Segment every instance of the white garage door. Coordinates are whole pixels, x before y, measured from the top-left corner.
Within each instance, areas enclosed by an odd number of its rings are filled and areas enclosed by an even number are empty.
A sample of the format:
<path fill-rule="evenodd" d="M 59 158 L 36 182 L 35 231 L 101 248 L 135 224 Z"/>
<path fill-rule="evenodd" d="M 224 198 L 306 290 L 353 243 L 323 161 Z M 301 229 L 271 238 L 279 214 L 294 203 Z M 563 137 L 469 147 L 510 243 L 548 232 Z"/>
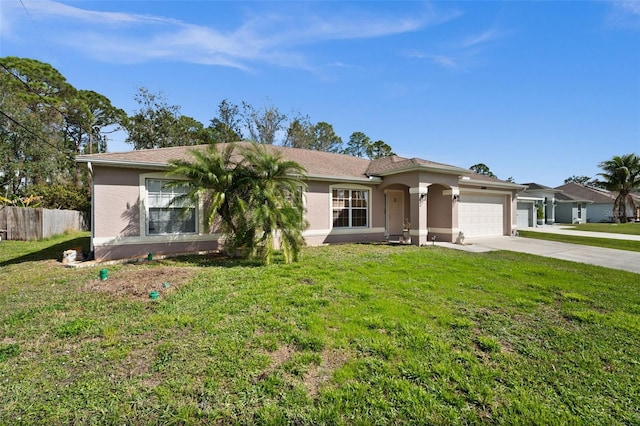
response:
<path fill-rule="evenodd" d="M 460 194 L 460 203 L 458 212 L 459 216 L 459 227 L 466 237 L 497 236 L 504 235 L 504 225 L 505 197 L 501 196 L 469 195 Z"/>
<path fill-rule="evenodd" d="M 532 203 L 518 203 L 517 210 L 517 228 L 524 228 L 533 226 L 532 217 Z"/>

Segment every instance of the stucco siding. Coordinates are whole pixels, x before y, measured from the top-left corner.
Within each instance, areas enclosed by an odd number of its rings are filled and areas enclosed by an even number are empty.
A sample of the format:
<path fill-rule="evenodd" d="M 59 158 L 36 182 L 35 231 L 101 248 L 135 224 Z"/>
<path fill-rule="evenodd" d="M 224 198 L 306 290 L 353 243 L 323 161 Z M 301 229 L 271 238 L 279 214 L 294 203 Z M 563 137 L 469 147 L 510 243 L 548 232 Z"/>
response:
<path fill-rule="evenodd" d="M 93 198 L 94 208 L 93 212 L 94 238 L 113 237 L 128 237 L 140 235 L 139 178 L 139 171 L 130 169 L 98 167 L 94 171 L 94 189 Z"/>
<path fill-rule="evenodd" d="M 384 239 L 384 210 L 384 192 L 375 185 L 368 185 L 320 181 L 310 181 L 305 190 L 305 216 L 308 226 L 304 233 L 306 244 L 310 246 L 333 243 L 364 241 L 380 241 Z M 333 228 L 332 217 L 332 188 L 366 189 L 370 191 L 369 207 L 368 211 L 369 223 L 366 228 Z"/>
<path fill-rule="evenodd" d="M 131 243 L 126 240 L 115 240 L 111 243 L 95 246 L 94 249 L 95 260 L 127 259 L 145 257 L 151 252 L 154 256 L 168 254 L 187 254 L 197 252 L 214 252 L 219 249 L 219 245 L 218 241 L 183 241 L 185 242 L 169 241 L 157 238 L 158 242 L 146 242 L 137 244 Z"/>
<path fill-rule="evenodd" d="M 587 217 L 587 222 L 613 222 L 613 204 L 595 204 L 595 203 L 588 206 Z"/>

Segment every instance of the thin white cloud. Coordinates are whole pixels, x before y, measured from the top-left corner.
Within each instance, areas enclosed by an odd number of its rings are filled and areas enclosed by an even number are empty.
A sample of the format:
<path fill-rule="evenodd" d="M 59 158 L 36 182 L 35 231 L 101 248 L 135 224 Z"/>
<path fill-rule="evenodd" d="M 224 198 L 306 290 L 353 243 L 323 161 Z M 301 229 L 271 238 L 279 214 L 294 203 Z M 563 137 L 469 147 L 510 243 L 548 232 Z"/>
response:
<path fill-rule="evenodd" d="M 611 9 L 605 19 L 606 25 L 611 28 L 626 29 L 634 29 L 636 30 L 640 29 L 640 1 L 636 0 L 622 0 L 620 1 L 615 1 L 611 3 Z"/>
<path fill-rule="evenodd" d="M 339 16 L 335 14 L 306 13 L 297 15 L 293 12 L 256 14 L 251 16 L 235 29 L 223 31 L 212 26 L 197 25 L 171 18 L 159 16 L 90 10 L 91 3 L 83 3 L 81 8 L 54 1 L 23 1 L 24 5 L 36 22 L 47 28 L 49 43 L 73 48 L 88 56 L 105 61 L 131 63 L 159 60 L 178 61 L 225 66 L 248 70 L 257 63 L 267 63 L 302 69 L 310 68 L 306 56 L 295 49 L 324 41 L 375 38 L 415 31 L 437 22 L 439 18 L 429 13 L 395 17 L 366 14 L 356 11 Z M 10 12 L 16 16 L 21 12 L 14 1 L 14 6 Z M 30 27 L 24 24 L 23 32 Z M 13 31 L 21 31 L 15 25 Z"/>
<path fill-rule="evenodd" d="M 441 55 L 435 55 L 431 57 L 433 63 L 434 63 L 442 67 L 443 67 L 451 69 L 456 69 L 460 68 L 460 66 L 458 62 L 453 58 L 449 56 Z"/>
<path fill-rule="evenodd" d="M 23 0 L 22 2 L 27 10 L 32 14 L 38 16 L 69 18 L 81 21 L 87 23 L 98 23 L 104 25 L 130 25 L 138 23 L 147 23 L 151 22 L 162 23 L 176 23 L 176 20 L 147 15 L 131 14 L 115 12 L 102 12 L 79 8 L 71 6 L 58 2 L 48 0 L 38 1 L 27 1 Z"/>
<path fill-rule="evenodd" d="M 423 59 L 429 56 L 427 53 L 422 50 L 416 49 L 405 49 L 402 53 L 404 57 L 419 59 Z"/>
<path fill-rule="evenodd" d="M 626 13 L 640 17 L 640 1 L 633 0 L 631 1 L 619 1 L 615 2 L 615 7 Z"/>
<path fill-rule="evenodd" d="M 493 42 L 505 36 L 505 33 L 494 28 L 490 28 L 479 33 L 459 39 L 460 41 L 449 43 L 445 46 L 440 46 L 439 52 L 433 52 L 438 48 L 431 48 L 427 50 L 415 49 L 407 49 L 402 52 L 403 56 L 410 58 L 421 59 L 427 60 L 438 66 L 452 70 L 463 70 L 468 67 L 475 57 L 481 55 L 485 48 Z"/>
<path fill-rule="evenodd" d="M 501 35 L 494 29 L 489 29 L 481 33 L 474 35 L 462 41 L 463 42 L 459 45 L 463 48 L 473 47 L 482 44 L 487 43 L 496 39 Z"/>

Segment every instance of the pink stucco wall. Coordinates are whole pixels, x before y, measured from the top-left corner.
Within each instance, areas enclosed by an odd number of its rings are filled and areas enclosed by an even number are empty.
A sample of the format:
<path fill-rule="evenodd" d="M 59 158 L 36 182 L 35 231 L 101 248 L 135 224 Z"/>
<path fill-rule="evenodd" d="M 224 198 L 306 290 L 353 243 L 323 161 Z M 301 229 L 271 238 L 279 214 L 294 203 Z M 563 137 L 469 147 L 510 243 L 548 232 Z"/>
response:
<path fill-rule="evenodd" d="M 438 241 L 455 241 L 456 235 L 453 230 L 458 228 L 458 213 L 456 203 L 452 202 L 451 188 L 459 188 L 458 176 L 416 171 L 384 177 L 383 184 L 365 181 L 351 184 L 328 181 L 310 180 L 305 190 L 305 217 L 309 225 L 304 234 L 307 245 L 317 245 L 333 243 L 383 241 L 385 237 L 386 217 L 385 190 L 405 190 L 404 213 L 412 224 L 411 235 L 413 244 L 424 244 L 430 241 L 431 234 L 436 235 Z M 94 251 L 96 259 L 112 259 L 144 256 L 148 253 L 167 254 L 217 250 L 220 246 L 218 235 L 203 231 L 203 221 L 200 217 L 200 234 L 155 236 L 145 235 L 144 209 L 141 205 L 140 180 L 141 174 L 152 172 L 126 168 L 94 167 L 94 212 L 93 223 Z M 352 188 L 367 188 L 371 190 L 369 224 L 367 228 L 332 228 L 331 187 Z M 505 195 L 505 235 L 509 235 L 512 226 L 516 221 L 515 197 Z M 428 188 L 426 196 L 409 190 Z"/>
<path fill-rule="evenodd" d="M 120 236 L 139 236 L 140 232 L 139 197 L 139 171 L 131 169 L 97 167 L 94 171 L 94 192 L 93 196 L 94 208 L 94 237 L 99 238 Z"/>
<path fill-rule="evenodd" d="M 307 245 L 316 245 L 345 242 L 374 241 L 384 241 L 384 231 L 370 232 L 375 228 L 384 228 L 384 192 L 377 185 L 365 185 L 360 184 L 356 186 L 371 189 L 370 210 L 370 220 L 369 227 L 365 229 L 342 229 L 336 230 L 332 229 L 332 213 L 331 209 L 332 195 L 331 191 L 332 187 L 349 188 L 354 188 L 353 184 L 343 184 L 325 181 L 309 181 L 305 191 L 305 205 L 306 209 L 305 216 L 309 225 L 305 232 L 305 238 Z"/>

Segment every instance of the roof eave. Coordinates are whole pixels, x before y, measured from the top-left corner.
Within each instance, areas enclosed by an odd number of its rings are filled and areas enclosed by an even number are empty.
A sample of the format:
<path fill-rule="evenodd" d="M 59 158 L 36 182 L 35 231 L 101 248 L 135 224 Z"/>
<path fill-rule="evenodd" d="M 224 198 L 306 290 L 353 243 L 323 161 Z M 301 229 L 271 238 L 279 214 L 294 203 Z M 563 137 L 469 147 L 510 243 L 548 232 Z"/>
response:
<path fill-rule="evenodd" d="M 315 175 L 306 175 L 305 180 L 321 181 L 334 182 L 349 183 L 368 184 L 378 184 L 382 183 L 382 179 L 376 176 L 364 177 L 337 176 Z"/>
<path fill-rule="evenodd" d="M 372 174 L 376 176 L 387 176 L 402 173 L 417 171 L 430 171 L 448 174 L 455 174 L 459 175 L 466 170 L 453 166 L 418 164 L 409 164 L 411 165 L 404 166 L 381 172 Z"/>
<path fill-rule="evenodd" d="M 594 204 L 594 201 L 588 200 L 575 199 L 573 200 L 560 200 L 556 199 L 556 202 L 559 203 L 577 203 Z"/>
<path fill-rule="evenodd" d="M 460 176 L 459 180 L 459 184 L 481 187 L 495 187 L 514 190 L 521 190 L 526 187 L 523 185 L 517 184 L 509 182 L 476 180 L 469 178 L 465 176 Z"/>
<path fill-rule="evenodd" d="M 160 163 L 140 162 L 116 160 L 100 159 L 84 157 L 77 157 L 76 161 L 80 163 L 90 163 L 94 166 L 100 166 L 122 168 L 129 168 L 151 170 L 159 170 L 166 171 L 170 170 L 170 166 L 165 163 Z M 378 184 L 382 183 L 382 179 L 375 176 L 364 176 L 360 177 L 352 176 L 333 176 L 313 174 L 308 174 L 303 177 L 304 180 L 327 181 L 333 182 L 354 183 L 365 184 L 363 183 Z"/>
<path fill-rule="evenodd" d="M 101 159 L 82 157 L 77 157 L 75 162 L 82 163 L 90 163 L 95 166 L 96 165 L 111 167 L 125 168 L 151 169 L 156 170 L 169 170 L 169 165 L 165 163 L 142 162 L 130 161 L 117 160 Z"/>

